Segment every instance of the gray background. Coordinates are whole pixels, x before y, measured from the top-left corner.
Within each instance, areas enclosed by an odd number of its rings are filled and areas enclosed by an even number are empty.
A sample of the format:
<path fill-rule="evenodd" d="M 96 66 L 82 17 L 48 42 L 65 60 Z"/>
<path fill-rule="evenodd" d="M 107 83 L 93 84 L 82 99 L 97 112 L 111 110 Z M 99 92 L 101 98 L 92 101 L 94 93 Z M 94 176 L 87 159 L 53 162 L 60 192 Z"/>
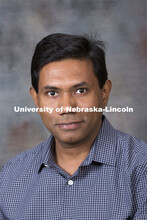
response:
<path fill-rule="evenodd" d="M 98 33 L 101 39 L 107 42 L 106 60 L 109 77 L 112 81 L 113 87 L 108 105 L 115 107 L 123 107 L 127 106 L 135 108 L 133 113 L 107 113 L 107 116 L 115 128 L 147 141 L 147 113 L 146 109 L 147 105 L 147 88 L 146 84 L 147 76 L 147 18 L 147 0 L 50 0 L 27 0 L 23 1 L 19 0 L 1 0 L 0 3 L 0 141 L 0 168 L 13 156 L 20 152 L 35 146 L 37 144 L 49 136 L 48 132 L 44 127 L 38 114 L 36 113 L 14 113 L 14 106 L 23 106 L 35 107 L 29 94 L 30 80 L 30 67 L 31 59 L 36 43 L 49 34 L 57 32 L 76 34 L 89 33 L 92 31 Z"/>

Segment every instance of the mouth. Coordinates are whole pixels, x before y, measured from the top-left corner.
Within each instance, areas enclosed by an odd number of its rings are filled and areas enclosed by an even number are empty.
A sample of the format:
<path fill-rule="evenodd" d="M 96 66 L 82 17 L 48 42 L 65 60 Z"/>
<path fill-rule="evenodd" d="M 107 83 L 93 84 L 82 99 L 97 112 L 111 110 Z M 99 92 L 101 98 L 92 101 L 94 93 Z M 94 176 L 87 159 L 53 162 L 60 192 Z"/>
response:
<path fill-rule="evenodd" d="M 74 130 L 80 127 L 83 122 L 84 121 L 73 121 L 71 122 L 64 122 L 57 124 L 58 127 L 63 130 Z"/>

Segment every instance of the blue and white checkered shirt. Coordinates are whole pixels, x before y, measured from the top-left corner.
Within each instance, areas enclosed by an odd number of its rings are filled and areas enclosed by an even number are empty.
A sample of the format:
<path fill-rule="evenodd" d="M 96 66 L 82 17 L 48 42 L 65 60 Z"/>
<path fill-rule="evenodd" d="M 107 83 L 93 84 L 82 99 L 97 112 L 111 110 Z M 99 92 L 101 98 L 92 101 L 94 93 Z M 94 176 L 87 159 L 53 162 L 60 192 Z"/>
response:
<path fill-rule="evenodd" d="M 71 176 L 55 164 L 53 157 L 54 139 L 52 136 L 47 140 L 32 149 L 22 153 L 13 158 L 5 165 L 0 174 L 0 220 L 76 220 L 147 220 L 147 146 L 144 142 L 114 129 L 110 124 L 106 118 L 105 118 L 101 129 L 87 157 L 76 172 Z"/>

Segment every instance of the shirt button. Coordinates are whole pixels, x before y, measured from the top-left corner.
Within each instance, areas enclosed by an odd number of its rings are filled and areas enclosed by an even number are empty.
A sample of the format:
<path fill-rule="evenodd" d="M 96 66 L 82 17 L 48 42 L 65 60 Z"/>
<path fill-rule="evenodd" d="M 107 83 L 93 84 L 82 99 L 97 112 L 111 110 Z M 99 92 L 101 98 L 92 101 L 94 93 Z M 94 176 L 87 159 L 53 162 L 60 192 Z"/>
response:
<path fill-rule="evenodd" d="M 73 185 L 73 180 L 69 180 L 68 183 L 69 185 Z"/>

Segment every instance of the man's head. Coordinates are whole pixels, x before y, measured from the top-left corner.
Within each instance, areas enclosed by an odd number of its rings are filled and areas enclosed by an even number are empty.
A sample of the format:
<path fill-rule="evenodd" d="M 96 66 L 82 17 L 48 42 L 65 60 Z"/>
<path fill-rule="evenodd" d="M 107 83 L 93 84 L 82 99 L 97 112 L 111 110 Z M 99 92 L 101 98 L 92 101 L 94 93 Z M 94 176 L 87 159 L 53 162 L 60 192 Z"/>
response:
<path fill-rule="evenodd" d="M 66 107 L 93 108 L 91 107 L 104 108 L 107 104 L 109 95 L 111 88 L 111 82 L 107 79 L 107 75 L 104 52 L 102 48 L 102 42 L 90 40 L 84 37 L 60 34 L 54 34 L 45 38 L 37 45 L 32 62 L 32 83 L 33 87 L 31 87 L 30 91 L 36 106 L 40 108 L 47 107 L 53 108 L 54 110 L 52 114 L 45 112 L 40 113 L 43 122 L 49 131 L 54 135 L 56 143 L 63 143 L 72 146 L 81 143 L 86 143 L 89 139 L 93 140 L 101 127 L 102 119 L 102 113 L 90 112 L 66 112 Z M 55 109 L 63 107 L 63 111 L 57 113 Z"/>
<path fill-rule="evenodd" d="M 104 45 L 102 41 L 97 40 L 91 37 L 79 36 L 65 34 L 57 33 L 58 34 L 53 34 L 46 37 L 40 41 L 37 45 L 32 59 L 31 70 L 32 84 L 37 93 L 38 91 L 38 84 L 40 71 L 45 65 L 54 61 L 57 61 L 71 58 L 72 59 L 88 59 L 92 61 L 94 74 L 97 78 L 101 90 L 104 84 L 107 79 L 107 71 L 105 61 L 105 54 L 103 49 Z"/>

